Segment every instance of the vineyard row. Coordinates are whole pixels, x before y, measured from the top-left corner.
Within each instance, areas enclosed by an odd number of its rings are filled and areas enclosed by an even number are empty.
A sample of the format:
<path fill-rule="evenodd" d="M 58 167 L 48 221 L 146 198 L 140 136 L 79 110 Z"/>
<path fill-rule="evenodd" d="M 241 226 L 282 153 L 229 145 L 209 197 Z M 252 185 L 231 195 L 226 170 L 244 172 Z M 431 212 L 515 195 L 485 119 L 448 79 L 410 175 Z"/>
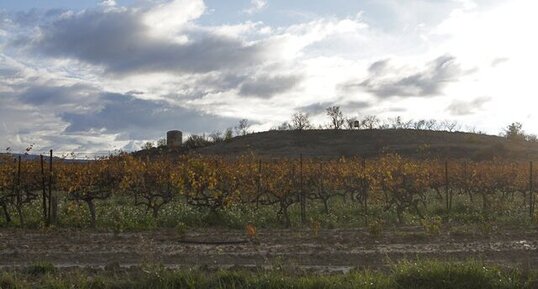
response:
<path fill-rule="evenodd" d="M 134 205 L 143 207 L 156 218 L 162 208 L 174 200 L 181 200 L 190 206 L 216 212 L 234 204 L 243 204 L 257 207 L 271 205 L 278 209 L 277 214 L 285 225 L 290 226 L 289 208 L 296 204 L 300 206 L 302 222 L 306 222 L 306 210 L 308 202 L 318 202 L 322 204 L 325 212 L 329 212 L 330 199 L 339 196 L 349 201 L 356 202 L 367 212 L 369 206 L 381 207 L 385 210 L 393 210 L 401 222 L 405 212 L 412 212 L 422 218 L 421 208 L 427 201 L 427 195 L 434 193 L 446 203 L 447 214 L 451 211 L 453 195 L 457 194 L 481 201 L 484 213 L 490 210 L 489 200 L 495 195 L 510 196 L 521 194 L 530 215 L 534 215 L 534 184 L 532 163 L 521 163 L 504 160 L 497 160 L 473 162 L 469 161 L 418 160 L 405 158 L 396 154 L 387 154 L 374 159 L 344 158 L 336 160 L 299 159 L 260 160 L 253 156 L 243 156 L 235 159 L 201 156 L 185 156 L 173 160 L 164 158 L 152 159 L 142 159 L 127 155 L 114 156 L 86 162 L 55 161 L 52 165 L 52 158 L 28 161 L 6 157 L 0 160 L 0 209 L 6 222 L 12 222 L 11 212 L 16 211 L 21 224 L 24 224 L 23 207 L 37 200 L 42 201 L 43 223 L 48 224 L 56 222 L 56 203 L 59 195 L 66 196 L 69 201 L 86 203 L 93 226 L 96 221 L 96 202 L 116 196 L 128 198 Z"/>

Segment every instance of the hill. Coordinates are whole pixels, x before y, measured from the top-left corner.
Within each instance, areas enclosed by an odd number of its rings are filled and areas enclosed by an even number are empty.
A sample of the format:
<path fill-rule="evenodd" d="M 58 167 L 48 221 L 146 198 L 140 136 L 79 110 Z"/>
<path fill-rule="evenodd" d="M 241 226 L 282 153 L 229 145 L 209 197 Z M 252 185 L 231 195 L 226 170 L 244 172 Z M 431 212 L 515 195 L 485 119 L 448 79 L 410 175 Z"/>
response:
<path fill-rule="evenodd" d="M 399 129 L 385 129 L 383 130 L 315 130 L 293 131 L 270 131 L 250 134 L 233 138 L 229 141 L 216 144 L 195 150 L 195 153 L 214 155 L 234 156 L 251 152 L 264 157 L 297 157 L 301 154 L 306 157 L 331 158 L 355 156 L 374 157 L 384 152 L 394 152 L 406 156 L 418 158 L 435 157 L 455 159 L 465 158 L 477 160 L 490 159 L 496 157 L 510 158 L 517 160 L 538 160 L 538 143 L 534 142 L 518 141 L 509 140 L 503 137 L 480 134 L 457 132 Z"/>

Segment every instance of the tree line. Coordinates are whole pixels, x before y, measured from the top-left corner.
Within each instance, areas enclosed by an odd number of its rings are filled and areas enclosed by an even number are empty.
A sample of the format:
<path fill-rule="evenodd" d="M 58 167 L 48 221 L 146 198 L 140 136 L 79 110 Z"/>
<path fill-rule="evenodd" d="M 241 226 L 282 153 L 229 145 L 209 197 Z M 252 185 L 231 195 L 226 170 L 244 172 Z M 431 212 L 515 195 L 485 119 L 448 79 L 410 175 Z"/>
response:
<path fill-rule="evenodd" d="M 294 113 L 288 121 L 285 121 L 279 125 L 270 129 L 273 130 L 299 130 L 297 131 L 316 129 L 347 130 L 376 129 L 409 129 L 420 130 L 443 131 L 451 132 L 462 131 L 479 134 L 486 134 L 484 132 L 472 127 L 464 128 L 459 122 L 452 120 L 420 119 L 416 120 L 410 119 L 405 119 L 400 116 L 392 118 L 383 119 L 375 115 L 367 115 L 363 117 L 353 116 L 345 116 L 340 106 L 330 106 L 325 109 L 328 123 L 316 125 L 312 123 L 310 113 L 300 112 Z M 195 134 L 189 135 L 183 145 L 185 149 L 193 149 L 230 141 L 234 137 L 246 135 L 252 133 L 251 125 L 248 119 L 241 119 L 236 126 L 227 129 L 223 131 L 216 131 L 212 133 L 199 135 Z M 527 141 L 534 142 L 538 141 L 537 135 L 531 134 L 527 134 L 523 129 L 523 125 L 519 122 L 513 122 L 502 129 L 499 135 L 515 141 Z M 147 142 L 142 149 L 162 148 L 166 148 L 166 139 L 159 139 L 156 145 L 152 142 Z"/>

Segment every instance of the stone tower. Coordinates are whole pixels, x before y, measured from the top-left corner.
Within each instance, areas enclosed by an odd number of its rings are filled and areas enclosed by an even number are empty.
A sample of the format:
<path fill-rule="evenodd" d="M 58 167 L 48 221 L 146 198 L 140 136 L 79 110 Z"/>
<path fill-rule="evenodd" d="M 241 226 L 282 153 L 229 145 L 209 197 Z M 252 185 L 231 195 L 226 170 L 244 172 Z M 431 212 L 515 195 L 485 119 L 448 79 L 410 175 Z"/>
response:
<path fill-rule="evenodd" d="M 167 147 L 170 148 L 177 148 L 182 146 L 182 132 L 177 130 L 167 131 Z"/>

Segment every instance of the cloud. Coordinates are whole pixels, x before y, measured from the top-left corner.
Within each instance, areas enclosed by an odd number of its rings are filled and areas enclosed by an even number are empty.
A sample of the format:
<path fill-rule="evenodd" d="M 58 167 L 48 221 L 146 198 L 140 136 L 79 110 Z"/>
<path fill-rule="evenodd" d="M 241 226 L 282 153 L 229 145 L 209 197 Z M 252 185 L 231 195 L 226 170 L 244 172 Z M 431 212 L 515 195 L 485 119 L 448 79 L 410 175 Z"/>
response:
<path fill-rule="evenodd" d="M 381 98 L 387 98 L 396 96 L 403 97 L 425 97 L 434 96 L 442 94 L 442 89 L 450 82 L 454 82 L 465 73 L 456 61 L 455 57 L 449 55 L 441 56 L 430 62 L 423 68 L 417 71 L 402 70 L 395 67 L 390 66 L 388 60 L 384 60 L 373 63 L 369 69 L 370 75 L 359 84 L 368 91 Z"/>
<path fill-rule="evenodd" d="M 206 8 L 203 0 L 168 0 L 157 5 L 144 12 L 140 17 L 144 24 L 151 28 L 154 33 L 160 34 L 163 36 L 169 35 L 179 31 L 189 22 L 202 16 Z"/>
<path fill-rule="evenodd" d="M 493 67 L 497 67 L 499 65 L 507 62 L 511 60 L 510 59 L 506 57 L 498 57 L 500 58 L 496 58 L 491 62 L 491 66 Z"/>
<path fill-rule="evenodd" d="M 117 4 L 115 0 L 101 0 L 100 5 L 101 5 L 105 7 L 115 7 Z"/>
<path fill-rule="evenodd" d="M 52 105 L 56 106 L 67 105 L 81 106 L 86 103 L 86 104 L 92 100 L 92 94 L 94 97 L 98 93 L 96 89 L 86 85 L 80 84 L 73 84 L 75 85 L 63 86 L 51 86 L 39 85 L 29 86 L 25 89 L 16 98 L 26 104 L 36 105 L 34 106 Z M 94 99 L 94 101 L 98 101 L 98 99 Z"/>
<path fill-rule="evenodd" d="M 265 0 L 251 0 L 250 5 L 247 9 L 244 10 L 245 13 L 249 14 L 253 14 L 259 12 L 265 8 L 267 7 L 267 1 Z"/>
<path fill-rule="evenodd" d="M 0 76 L 5 79 L 2 81 L 0 81 L 0 83 L 5 81 L 9 78 L 11 78 L 16 77 L 16 76 L 19 72 L 19 70 L 15 68 L 10 66 L 4 65 L 0 62 Z M 4 59 L 0 54 L 0 61 L 6 60 Z"/>
<path fill-rule="evenodd" d="M 353 111 L 365 109 L 371 107 L 370 103 L 363 101 L 351 101 L 342 103 L 336 102 L 324 102 L 312 103 L 312 104 L 296 108 L 296 111 L 301 112 L 307 113 L 311 115 L 316 115 L 325 114 L 328 107 L 333 106 L 340 106 L 342 111 Z"/>
<path fill-rule="evenodd" d="M 0 146 L 10 146 L 15 150 L 22 149 L 33 143 L 43 146 L 49 144 L 42 140 L 42 135 L 55 134 L 62 130 L 62 124 L 58 122 L 58 118 L 49 110 L 36 106 L 21 104 L 17 100 L 12 92 L 2 93 L 0 100 L 0 134 L 4 137 Z"/>
<path fill-rule="evenodd" d="M 239 119 L 206 114 L 202 112 L 184 107 L 174 106 L 162 101 L 145 100 L 126 95 L 107 93 L 102 98 L 103 107 L 99 111 L 91 113 L 75 113 L 67 112 L 61 114 L 61 118 L 68 123 L 65 133 L 75 133 L 86 132 L 94 130 L 101 131 L 106 134 L 118 134 L 125 139 L 155 139 L 161 137 L 166 130 L 177 129 L 193 133 L 201 133 L 216 130 L 223 130 L 236 124 Z"/>
<path fill-rule="evenodd" d="M 33 85 L 26 82 L 25 86 L 4 94 L 0 101 L 0 132 L 8 139 L 3 144 L 14 147 L 24 147 L 31 143 L 36 143 L 40 148 L 49 147 L 63 151 L 91 152 L 123 147 L 128 140 L 135 143 L 162 138 L 166 131 L 172 129 L 179 129 L 187 133 L 202 133 L 218 130 L 223 130 L 236 124 L 240 118 L 226 117 L 205 113 L 196 109 L 175 105 L 165 101 L 140 99 L 144 94 L 139 91 L 131 91 L 126 94 L 111 93 L 90 85 L 78 83 L 70 85 L 49 86 L 41 84 Z"/>
<path fill-rule="evenodd" d="M 478 5 L 475 1 L 471 0 L 452 0 L 455 2 L 460 3 L 463 9 L 466 10 L 470 10 L 474 9 L 478 7 Z"/>
<path fill-rule="evenodd" d="M 373 63 L 369 66 L 368 70 L 370 74 L 375 75 L 379 75 L 384 74 L 389 65 L 389 59 L 383 59 L 385 60 L 380 60 Z"/>
<path fill-rule="evenodd" d="M 420 9 L 397 0 L 339 5 L 328 3 L 307 7 L 300 3 L 290 4 L 301 13 L 309 13 L 307 19 L 294 16 L 267 1 L 247 1 L 233 3 L 197 0 L 153 0 L 127 1 L 99 0 L 93 8 L 82 10 L 51 10 L 35 9 L 22 12 L 0 12 L 0 130 L 4 136 L 0 145 L 14 139 L 25 145 L 30 142 L 84 150 L 98 150 L 111 144 L 122 147 L 129 143 L 131 148 L 143 141 L 162 137 L 164 131 L 173 128 L 197 134 L 236 125 L 236 117 L 260 123 L 255 129 L 269 128 L 298 110 L 311 113 L 314 121 L 325 120 L 325 108 L 338 104 L 346 114 L 375 114 L 381 117 L 393 117 L 397 112 L 408 119 L 430 118 L 432 113 L 442 118 L 452 115 L 464 115 L 478 126 L 497 128 L 503 117 L 498 111 L 508 108 L 513 113 L 531 109 L 532 71 L 536 48 L 526 35 L 532 35 L 532 12 L 537 4 L 521 0 L 501 6 L 490 18 L 484 0 L 466 0 L 420 1 Z M 486 121 L 480 109 L 487 100 L 465 99 L 465 95 L 491 96 L 493 121 Z M 252 8 L 249 13 L 266 12 L 276 17 L 251 20 L 242 8 Z M 481 73 L 467 78 L 468 67 L 481 67 Z M 504 63 L 500 56 L 510 57 L 510 63 Z"/>
<path fill-rule="evenodd" d="M 90 64 L 102 67 L 108 72 L 120 75 L 149 72 L 181 72 L 202 73 L 235 69 L 241 69 L 258 64 L 263 60 L 267 51 L 260 45 L 246 43 L 242 40 L 191 27 L 183 27 L 192 15 L 177 15 L 178 20 L 170 21 L 168 27 L 181 28 L 183 34 L 173 37 L 162 35 L 154 26 L 150 26 L 145 22 L 157 21 L 153 18 L 166 12 L 165 7 L 159 7 L 158 11 L 145 14 L 133 9 L 89 10 L 77 13 L 68 13 L 49 24 L 39 26 L 39 34 L 32 39 L 26 38 L 19 39 L 19 43 L 27 43 L 32 51 L 60 59 L 69 58 L 83 61 Z M 173 1 L 173 8 L 178 9 L 177 3 L 182 1 Z M 168 16 L 163 16 L 163 21 L 168 20 Z"/>
<path fill-rule="evenodd" d="M 453 115 L 461 116 L 474 114 L 478 111 L 482 110 L 484 105 L 492 100 L 490 97 L 478 97 L 473 100 L 469 101 L 465 101 L 457 100 L 453 101 L 448 107 L 447 110 Z"/>
<path fill-rule="evenodd" d="M 291 90 L 297 86 L 301 82 L 302 78 L 296 75 L 289 76 L 263 76 L 249 79 L 242 83 L 240 86 L 239 94 L 242 96 L 250 96 L 264 98 L 270 98 L 274 96 Z"/>

